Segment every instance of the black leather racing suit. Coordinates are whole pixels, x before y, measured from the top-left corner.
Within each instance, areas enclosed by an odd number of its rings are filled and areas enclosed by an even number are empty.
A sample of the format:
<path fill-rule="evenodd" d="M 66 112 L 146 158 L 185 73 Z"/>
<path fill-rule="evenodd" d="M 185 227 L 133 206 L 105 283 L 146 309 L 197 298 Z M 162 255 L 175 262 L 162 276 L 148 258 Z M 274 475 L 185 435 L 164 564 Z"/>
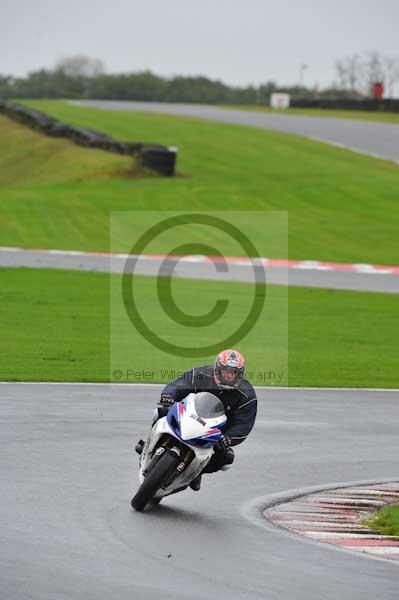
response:
<path fill-rule="evenodd" d="M 241 443 L 247 438 L 254 425 L 257 411 L 257 400 L 254 388 L 247 380 L 243 379 L 239 382 L 238 386 L 232 389 L 219 388 L 214 379 L 213 366 L 196 367 L 184 373 L 173 381 L 167 384 L 161 393 L 173 396 L 175 401 L 180 401 L 190 393 L 194 392 L 209 391 L 220 399 L 223 404 L 227 418 L 223 433 L 230 438 L 232 447 Z M 215 454 L 203 472 L 213 472 L 218 470 L 224 465 L 233 463 L 234 455 L 232 451 L 228 452 L 215 448 Z"/>

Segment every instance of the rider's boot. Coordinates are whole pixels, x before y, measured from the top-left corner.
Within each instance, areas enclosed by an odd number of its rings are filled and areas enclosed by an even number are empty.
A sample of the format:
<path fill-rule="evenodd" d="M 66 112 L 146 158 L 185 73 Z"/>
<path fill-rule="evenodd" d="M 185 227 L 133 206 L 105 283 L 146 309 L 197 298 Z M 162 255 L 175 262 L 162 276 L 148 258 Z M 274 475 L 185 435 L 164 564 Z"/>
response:
<path fill-rule="evenodd" d="M 199 491 L 201 487 L 201 484 L 202 474 L 200 474 L 194 479 L 193 479 L 189 485 L 190 488 L 194 491 Z"/>

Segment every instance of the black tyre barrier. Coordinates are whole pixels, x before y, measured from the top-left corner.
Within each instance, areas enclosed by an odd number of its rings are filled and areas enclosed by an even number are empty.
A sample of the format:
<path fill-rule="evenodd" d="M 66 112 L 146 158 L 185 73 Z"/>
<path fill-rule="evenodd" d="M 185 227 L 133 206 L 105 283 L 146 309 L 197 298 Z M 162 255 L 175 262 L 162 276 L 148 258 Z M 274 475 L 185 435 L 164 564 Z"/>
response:
<path fill-rule="evenodd" d="M 165 176 L 172 176 L 175 171 L 176 158 L 177 154 L 177 149 L 173 147 L 165 147 L 153 146 L 143 148 L 139 156 L 140 163 L 143 167 L 151 169 Z"/>
<path fill-rule="evenodd" d="M 71 137 L 72 133 L 72 127 L 68 125 L 61 122 L 56 122 L 49 132 L 47 133 L 50 135 L 56 137 Z"/>
<path fill-rule="evenodd" d="M 141 143 L 129 142 L 122 142 L 124 146 L 124 152 L 127 154 L 135 155 L 139 154 L 142 150 L 144 146 L 145 145 Z"/>
<path fill-rule="evenodd" d="M 138 142 L 127 142 L 116 140 L 104 133 L 63 123 L 41 112 L 22 105 L 4 101 L 0 99 L 0 112 L 13 119 L 29 127 L 46 135 L 70 139 L 74 143 L 89 148 L 97 148 L 138 158 L 139 164 L 148 169 L 153 170 L 162 175 L 170 176 L 174 175 L 177 155 L 177 149 L 155 144 L 145 144 Z"/>

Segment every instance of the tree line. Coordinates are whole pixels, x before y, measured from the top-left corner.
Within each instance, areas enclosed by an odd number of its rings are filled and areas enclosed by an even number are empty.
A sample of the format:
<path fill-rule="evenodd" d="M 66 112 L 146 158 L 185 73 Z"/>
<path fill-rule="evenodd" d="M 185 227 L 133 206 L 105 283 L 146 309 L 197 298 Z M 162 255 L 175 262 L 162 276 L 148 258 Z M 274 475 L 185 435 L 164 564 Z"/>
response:
<path fill-rule="evenodd" d="M 257 86 L 236 87 L 202 76 L 177 76 L 168 78 L 157 75 L 149 71 L 117 74 L 108 74 L 102 61 L 81 55 L 66 58 L 57 63 L 53 69 L 42 69 L 30 73 L 25 77 L 14 77 L 10 75 L 0 75 L 0 98 L 54 98 L 128 100 L 145 101 L 209 103 L 213 104 L 268 104 L 273 92 L 286 92 L 295 97 L 308 98 L 362 98 L 369 94 L 371 81 L 376 78 L 389 80 L 390 89 L 397 79 L 396 71 L 398 62 L 391 59 L 385 59 L 375 52 L 368 62 L 357 55 L 336 62 L 337 82 L 329 88 L 322 90 L 308 88 L 302 85 L 290 86 L 279 86 L 275 81 L 268 81 Z"/>
<path fill-rule="evenodd" d="M 103 73 L 92 76 L 77 74 L 72 75 L 61 69 L 49 70 L 43 69 L 31 73 L 24 78 L 16 78 L 9 76 L 0 75 L 0 97 L 7 98 L 52 98 L 97 99 L 173 102 L 191 102 L 216 104 L 220 103 L 229 104 L 263 104 L 269 101 L 270 96 L 274 91 L 281 90 L 274 82 L 268 82 L 259 86 L 235 87 L 202 76 L 196 77 L 190 77 L 178 76 L 170 78 L 165 78 L 148 71 L 124 74 L 107 74 Z M 307 89 L 294 88 L 307 95 Z"/>

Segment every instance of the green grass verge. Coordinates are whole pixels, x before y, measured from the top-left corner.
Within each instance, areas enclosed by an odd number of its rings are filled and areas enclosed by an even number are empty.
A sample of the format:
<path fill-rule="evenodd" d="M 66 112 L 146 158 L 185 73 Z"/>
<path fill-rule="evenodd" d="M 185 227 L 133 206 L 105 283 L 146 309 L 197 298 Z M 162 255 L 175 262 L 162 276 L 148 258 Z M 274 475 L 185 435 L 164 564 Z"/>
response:
<path fill-rule="evenodd" d="M 277 110 L 273 109 L 269 106 L 249 105 L 224 105 L 222 107 L 237 110 L 246 110 L 271 113 L 276 114 L 292 115 L 311 116 L 330 118 L 337 118 L 350 119 L 388 123 L 399 124 L 399 113 L 395 113 L 379 111 L 343 110 L 307 108 L 292 108 L 281 110 Z"/>
<path fill-rule="evenodd" d="M 209 355 L 194 359 L 174 357 L 156 349 L 142 338 L 128 322 L 118 302 L 112 313 L 111 344 L 109 331 L 110 321 L 109 310 L 110 296 L 109 275 L 94 273 L 24 269 L 0 269 L 1 335 L 0 360 L 0 380 L 67 381 L 109 381 L 110 369 L 135 370 L 133 375 L 122 374 L 121 381 L 161 381 L 168 377 L 162 370 L 181 370 L 210 359 Z M 266 316 L 238 346 L 247 356 L 249 371 L 262 373 L 288 365 L 288 384 L 292 386 L 338 386 L 399 387 L 397 348 L 399 333 L 399 320 L 396 295 L 349 292 L 268 286 Z M 243 321 L 243 312 L 252 298 L 252 287 L 245 284 L 175 279 L 173 288 L 178 306 L 189 308 L 191 314 L 203 314 L 220 298 L 233 298 L 228 327 Z M 147 323 L 164 338 L 184 344 L 191 344 L 196 334 L 202 344 L 220 338 L 221 329 L 219 325 L 208 333 L 183 327 L 179 328 L 157 310 L 154 292 L 154 277 L 138 277 L 135 281 L 135 291 L 142 300 L 142 313 Z M 119 276 L 112 275 L 111 298 L 118 294 Z M 280 383 L 271 376 L 263 381 L 253 378 L 255 384 Z M 287 300 L 289 333 L 287 358 L 286 315 Z M 155 372 L 148 378 L 139 374 L 143 370 Z M 285 371 L 281 384 L 287 384 Z"/>
<path fill-rule="evenodd" d="M 67 122 L 100 130 L 122 139 L 173 144 L 179 147 L 178 171 L 184 176 L 171 179 L 129 179 L 118 177 L 97 181 L 90 180 L 66 181 L 49 168 L 38 183 L 33 168 L 26 168 L 22 184 L 17 177 L 11 186 L 7 167 L 0 168 L 0 245 L 108 251 L 109 245 L 109 213 L 113 210 L 157 210 L 161 209 L 186 210 L 281 210 L 289 212 L 289 257 L 294 258 L 396 264 L 399 260 L 397 237 L 399 222 L 399 170 L 396 165 L 295 136 L 243 127 L 170 116 L 115 112 L 76 107 L 57 101 L 32 101 L 28 103 Z M 269 251 L 261 228 L 253 230 L 253 240 L 261 251 Z M 131 241 L 121 235 L 119 250 L 124 252 L 129 246 Z M 20 144 L 21 155 L 33 152 L 26 144 Z M 18 152 L 12 159 L 18 161 Z"/>
<path fill-rule="evenodd" d="M 392 505 L 383 508 L 383 509 L 364 521 L 365 524 L 373 530 L 386 535 L 393 536 L 399 536 L 399 505 Z"/>
<path fill-rule="evenodd" d="M 133 159 L 99 150 L 88 150 L 61 138 L 53 138 L 42 135 L 0 114 L 0 183 L 2 188 L 8 188 L 41 184 L 62 184 L 72 182 L 99 180 L 103 183 L 108 178 L 132 173 L 134 164 Z"/>

